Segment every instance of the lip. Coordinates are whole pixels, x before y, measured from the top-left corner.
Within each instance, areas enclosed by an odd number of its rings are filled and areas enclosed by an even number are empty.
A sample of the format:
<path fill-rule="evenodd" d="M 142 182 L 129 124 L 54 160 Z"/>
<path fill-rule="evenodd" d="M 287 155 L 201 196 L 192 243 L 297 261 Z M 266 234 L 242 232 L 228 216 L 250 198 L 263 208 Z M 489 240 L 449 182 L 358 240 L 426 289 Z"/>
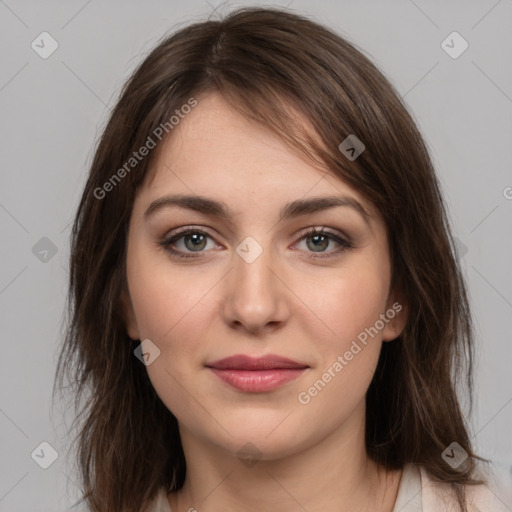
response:
<path fill-rule="evenodd" d="M 308 365 L 274 354 L 268 354 L 257 358 L 249 356 L 243 354 L 239 354 L 225 358 L 206 364 L 207 367 L 215 368 L 221 370 L 262 370 L 285 369 L 304 369 L 308 367 Z"/>
<path fill-rule="evenodd" d="M 258 358 L 254 358 L 246 355 L 237 355 L 222 359 L 205 365 L 208 368 L 218 377 L 229 385 L 243 392 L 254 393 L 269 391 L 273 390 L 299 377 L 309 366 L 278 355 L 270 354 Z"/>

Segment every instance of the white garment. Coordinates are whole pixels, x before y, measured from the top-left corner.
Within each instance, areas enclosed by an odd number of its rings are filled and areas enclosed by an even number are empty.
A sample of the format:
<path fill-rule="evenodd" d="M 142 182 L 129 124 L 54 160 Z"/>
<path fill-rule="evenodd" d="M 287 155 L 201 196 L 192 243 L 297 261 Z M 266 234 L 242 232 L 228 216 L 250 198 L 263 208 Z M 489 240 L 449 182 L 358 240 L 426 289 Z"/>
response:
<path fill-rule="evenodd" d="M 406 464 L 403 470 L 396 501 L 392 512 L 459 512 L 459 508 L 449 484 L 432 480 L 424 468 L 413 464 Z M 512 475 L 503 469 L 493 474 L 486 472 L 485 476 L 489 481 L 489 485 L 471 486 L 466 486 L 466 493 L 468 501 L 468 508 L 470 512 L 512 512 Z M 149 512 L 172 512 L 164 488 L 161 488 Z"/>
<path fill-rule="evenodd" d="M 392 512 L 461 512 L 454 492 L 449 483 L 434 481 L 422 465 L 406 464 L 404 468 L 395 504 Z M 476 475 L 487 481 L 486 485 L 473 486 L 469 485 L 465 486 L 467 503 L 469 512 L 512 512 L 512 475 L 503 468 L 493 471 L 492 467 L 485 471 L 478 461 Z"/>

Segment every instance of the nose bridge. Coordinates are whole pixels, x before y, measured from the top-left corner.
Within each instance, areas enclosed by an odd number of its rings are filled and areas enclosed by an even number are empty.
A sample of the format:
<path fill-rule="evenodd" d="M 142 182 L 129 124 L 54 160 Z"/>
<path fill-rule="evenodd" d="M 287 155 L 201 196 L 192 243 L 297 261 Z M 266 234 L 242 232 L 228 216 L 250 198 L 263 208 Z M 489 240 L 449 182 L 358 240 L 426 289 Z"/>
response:
<path fill-rule="evenodd" d="M 255 331 L 269 322 L 277 321 L 283 318 L 284 306 L 280 280 L 276 277 L 276 267 L 277 255 L 273 254 L 271 244 L 270 237 L 260 237 L 261 243 L 254 237 L 248 235 L 237 247 L 233 259 L 233 269 L 230 273 L 229 283 L 225 300 L 225 312 L 229 321 L 236 321 Z"/>
<path fill-rule="evenodd" d="M 264 238 L 259 236 L 260 243 L 254 236 L 248 236 L 236 247 L 236 255 L 234 255 L 234 275 L 235 286 L 245 295 L 258 295 L 262 293 L 269 294 L 273 289 L 273 284 L 274 274 L 271 272 L 272 262 L 276 258 L 272 253 L 272 249 L 269 236 Z"/>

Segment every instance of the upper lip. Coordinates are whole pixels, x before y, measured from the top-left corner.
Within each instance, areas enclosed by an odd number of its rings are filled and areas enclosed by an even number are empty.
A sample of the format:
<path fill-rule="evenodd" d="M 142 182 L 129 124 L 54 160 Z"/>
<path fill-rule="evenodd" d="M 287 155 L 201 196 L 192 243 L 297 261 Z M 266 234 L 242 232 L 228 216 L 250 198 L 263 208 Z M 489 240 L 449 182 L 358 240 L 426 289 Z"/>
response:
<path fill-rule="evenodd" d="M 206 364 L 207 367 L 219 369 L 248 370 L 290 369 L 297 368 L 306 368 L 309 366 L 281 356 L 272 354 L 269 354 L 264 356 L 255 358 L 247 355 L 236 355 L 225 358 Z"/>

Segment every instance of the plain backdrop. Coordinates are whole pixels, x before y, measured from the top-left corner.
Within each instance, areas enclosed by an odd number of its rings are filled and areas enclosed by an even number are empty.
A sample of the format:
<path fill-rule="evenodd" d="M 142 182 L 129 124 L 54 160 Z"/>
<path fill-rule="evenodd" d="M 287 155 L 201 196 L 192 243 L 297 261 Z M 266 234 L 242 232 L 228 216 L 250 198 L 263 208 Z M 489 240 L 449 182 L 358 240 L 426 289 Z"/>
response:
<path fill-rule="evenodd" d="M 70 227 L 92 157 L 93 148 L 124 81 L 161 37 L 191 22 L 214 18 L 240 5 L 281 5 L 324 23 L 361 48 L 397 88 L 420 127 L 433 158 L 446 197 L 475 316 L 478 345 L 475 410 L 471 422 L 478 453 L 509 469 L 512 464 L 512 388 L 511 375 L 512 345 L 509 322 L 512 317 L 512 59 L 512 0 L 449 1 L 402 0 L 388 1 L 347 1 L 219 2 L 200 0 L 103 1 L 97 0 L 40 1 L 0 0 L 0 137 L 1 143 L 0 224 L 2 232 L 0 279 L 2 353 L 0 371 L 0 512 L 62 511 L 78 499 L 80 492 L 65 433 L 73 414 L 65 421 L 57 406 L 52 412 L 51 397 L 67 287 Z M 50 462 L 52 446 L 57 458 L 46 470 L 40 466 L 43 458 Z M 45 59 L 40 54 L 51 49 L 51 44 L 59 47 Z"/>

